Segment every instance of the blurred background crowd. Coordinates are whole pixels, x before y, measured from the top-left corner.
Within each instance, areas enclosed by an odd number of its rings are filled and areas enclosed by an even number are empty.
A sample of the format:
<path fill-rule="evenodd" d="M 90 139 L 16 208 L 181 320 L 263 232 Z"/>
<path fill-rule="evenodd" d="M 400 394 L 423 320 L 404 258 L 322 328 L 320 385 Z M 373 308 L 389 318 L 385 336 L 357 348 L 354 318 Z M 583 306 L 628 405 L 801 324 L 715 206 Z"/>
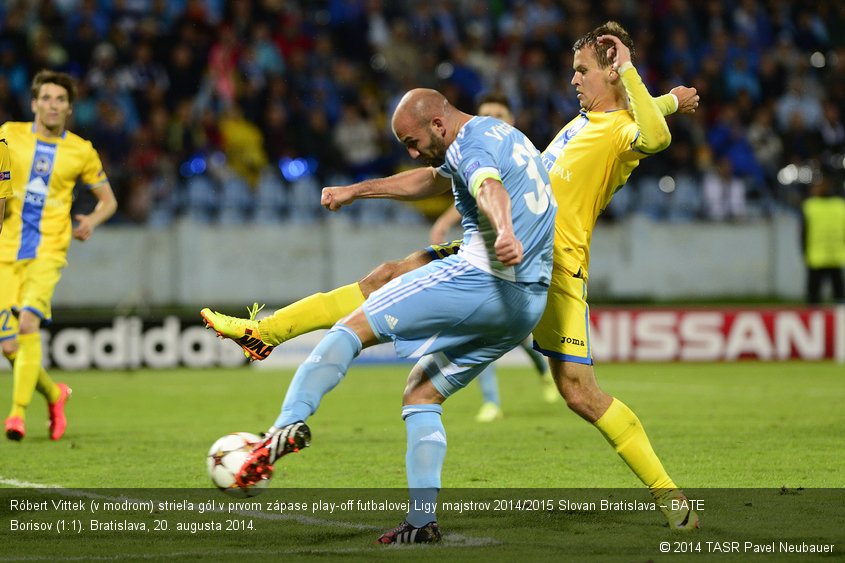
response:
<path fill-rule="evenodd" d="M 703 103 L 695 115 L 668 117 L 674 142 L 661 157 L 646 159 L 603 216 L 610 221 L 636 213 L 667 221 L 751 221 L 798 209 L 811 184 L 825 173 L 841 191 L 845 148 L 845 3 L 840 0 L 607 0 L 598 4 L 579 0 L 322 0 L 0 0 L 0 120 L 31 120 L 29 81 L 42 67 L 67 71 L 80 81 L 70 129 L 95 143 L 121 206 L 113 221 L 164 226 L 181 217 L 218 224 L 285 221 L 306 223 L 320 219 L 319 188 L 391 173 L 414 164 L 390 131 L 390 116 L 397 100 L 409 87 L 439 88 L 460 109 L 472 113 L 480 96 L 491 91 L 507 94 L 520 127 L 541 150 L 580 109 L 571 84 L 573 40 L 608 19 L 619 21 L 635 38 L 635 65 L 654 96 L 681 84 L 697 87 Z M 424 222 L 439 210 L 384 201 L 349 210 L 360 223 L 390 219 Z"/>

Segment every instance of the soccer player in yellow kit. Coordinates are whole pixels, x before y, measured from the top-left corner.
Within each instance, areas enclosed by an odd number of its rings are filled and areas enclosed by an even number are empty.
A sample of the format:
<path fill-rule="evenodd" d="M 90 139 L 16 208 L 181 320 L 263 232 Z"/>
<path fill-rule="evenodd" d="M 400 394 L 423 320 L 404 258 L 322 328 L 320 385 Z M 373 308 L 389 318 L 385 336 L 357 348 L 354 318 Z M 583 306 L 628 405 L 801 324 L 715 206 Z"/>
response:
<path fill-rule="evenodd" d="M 647 91 L 631 61 L 632 40 L 626 31 L 615 22 L 608 22 L 579 39 L 574 46 L 574 73 L 571 83 L 575 86 L 582 111 L 561 130 L 543 154 L 543 162 L 550 175 L 554 194 L 559 206 L 556 222 L 554 271 L 545 312 L 534 331 L 535 348 L 548 356 L 552 374 L 569 408 L 596 427 L 650 491 L 673 529 L 690 529 L 698 527 L 698 517 L 687 505 L 685 497 L 668 475 L 654 452 L 638 418 L 623 402 L 601 391 L 596 381 L 590 345 L 589 312 L 586 300 L 591 235 L 598 216 L 606 207 L 615 192 L 623 186 L 642 158 L 661 151 L 670 146 L 671 136 L 661 110 Z"/>
<path fill-rule="evenodd" d="M 573 82 L 583 111 L 562 129 L 543 153 L 543 162 L 549 172 L 559 211 L 556 218 L 554 271 L 545 312 L 534 332 L 535 348 L 548 357 L 553 377 L 569 408 L 597 427 L 635 474 L 647 485 L 672 529 L 697 529 L 699 516 L 684 503 L 677 503 L 674 511 L 672 501 L 686 501 L 659 461 L 638 418 L 625 404 L 600 390 L 595 377 L 589 337 L 589 311 L 586 301 L 590 241 L 595 222 L 615 192 L 623 186 L 641 159 L 669 147 L 671 139 L 664 116 L 674 112 L 693 113 L 698 105 L 696 90 L 679 86 L 660 98 L 652 98 L 631 62 L 632 39 L 616 22 L 608 22 L 576 41 Z M 206 309 L 201 312 L 207 324 L 222 336 L 233 339 L 254 359 L 264 359 L 277 344 L 314 329 L 327 327 L 362 303 L 365 296 L 396 276 L 449 253 L 451 246 L 436 248 L 436 256 L 420 250 L 403 260 L 382 264 L 360 281 L 326 293 L 313 294 L 259 321 L 232 318 Z"/>
<path fill-rule="evenodd" d="M 62 436 L 67 425 L 64 408 L 71 392 L 67 385 L 53 382 L 42 367 L 41 324 L 51 321 L 51 300 L 62 269 L 67 264 L 66 255 L 71 237 L 86 242 L 96 227 L 114 214 L 117 204 L 100 159 L 90 142 L 66 130 L 66 121 L 71 113 L 76 90 L 73 78 L 64 73 L 42 70 L 34 76 L 31 86 L 33 122 L 7 122 L 0 126 L 0 136 L 9 142 L 13 196 L 7 200 L 4 230 L 0 239 L 0 344 L 4 355 L 12 362 L 14 379 L 12 408 L 4 423 L 6 436 L 14 441 L 25 437 L 25 411 L 36 388 L 47 399 L 50 422 L 50 438 L 56 440 Z M 76 179 L 81 179 L 98 201 L 92 213 L 75 215 L 76 226 L 72 225 L 70 213 Z"/>

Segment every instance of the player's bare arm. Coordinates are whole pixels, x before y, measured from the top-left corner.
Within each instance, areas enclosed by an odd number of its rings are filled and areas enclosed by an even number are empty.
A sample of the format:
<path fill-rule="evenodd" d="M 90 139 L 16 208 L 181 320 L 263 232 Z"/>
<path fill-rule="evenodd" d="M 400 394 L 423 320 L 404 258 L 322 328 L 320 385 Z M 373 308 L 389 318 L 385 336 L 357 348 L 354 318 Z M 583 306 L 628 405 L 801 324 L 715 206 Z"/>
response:
<path fill-rule="evenodd" d="M 510 266 L 518 264 L 522 261 L 523 253 L 523 246 L 514 234 L 511 213 L 511 203 L 509 195 L 500 181 L 489 177 L 481 183 L 476 196 L 479 208 L 490 221 L 497 234 L 494 248 L 498 259 L 504 266 Z"/>
<path fill-rule="evenodd" d="M 385 198 L 410 201 L 426 198 L 443 193 L 452 187 L 450 181 L 438 174 L 435 168 L 431 167 L 413 169 L 385 178 L 373 179 L 346 186 L 339 186 L 327 187 L 322 190 L 321 203 L 327 210 L 336 211 L 344 205 L 349 205 L 358 199 Z"/>
<path fill-rule="evenodd" d="M 91 189 L 92 194 L 97 198 L 98 202 L 92 212 L 86 215 L 82 214 L 78 214 L 73 217 L 78 222 L 71 235 L 76 239 L 82 241 L 87 241 L 91 236 L 95 228 L 110 218 L 115 212 L 117 208 L 117 202 L 112 189 L 107 181 Z"/>

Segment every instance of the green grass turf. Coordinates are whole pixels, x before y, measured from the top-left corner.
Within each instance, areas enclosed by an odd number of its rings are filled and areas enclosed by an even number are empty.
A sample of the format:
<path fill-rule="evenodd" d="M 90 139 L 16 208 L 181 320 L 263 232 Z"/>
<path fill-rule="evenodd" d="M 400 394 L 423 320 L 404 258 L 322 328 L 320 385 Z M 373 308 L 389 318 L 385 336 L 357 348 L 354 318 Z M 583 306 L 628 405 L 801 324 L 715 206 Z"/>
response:
<path fill-rule="evenodd" d="M 595 429 L 567 410 L 562 401 L 553 405 L 541 401 L 539 378 L 528 368 L 498 369 L 505 420 L 483 425 L 472 420 L 481 401 L 476 385 L 447 400 L 443 419 L 449 442 L 440 500 L 549 500 L 555 509 L 439 513 L 446 540 L 439 546 L 379 549 L 371 545 L 377 534 L 401 521 L 402 511 L 344 512 L 311 511 L 311 502 L 349 498 L 407 500 L 404 465 L 405 437 L 399 411 L 407 366 L 355 366 L 309 421 L 313 436 L 311 448 L 278 461 L 271 491 L 255 500 L 307 500 L 308 510 L 259 515 L 197 514 L 199 502 L 229 502 L 229 498 L 212 489 L 204 468 L 206 450 L 217 437 L 236 431 L 261 432 L 273 422 L 293 371 L 238 369 L 52 373 L 55 380 L 68 382 L 75 392 L 68 407 L 69 427 L 63 440 L 50 442 L 45 429 L 46 411 L 38 395 L 28 411 L 27 436 L 21 443 L 0 442 L 1 540 L 15 549 L 0 549 L 0 561 L 52 552 L 57 535 L 10 531 L 10 519 L 55 521 L 56 511 L 10 511 L 9 499 L 79 499 L 73 491 L 59 494 L 22 487 L 23 482 L 79 489 L 132 489 L 136 491 L 99 491 L 101 497 L 192 499 L 193 509 L 155 513 L 115 512 L 109 518 L 144 521 L 150 529 L 156 520 L 168 520 L 168 531 L 126 532 L 86 532 L 73 539 L 62 535 L 61 551 L 69 557 L 101 556 L 163 558 L 232 560 L 253 557 L 295 559 L 392 559 L 525 560 L 672 561 L 685 556 L 658 551 L 659 541 L 690 541 L 661 527 L 662 517 L 653 511 L 562 511 L 556 503 L 563 498 L 651 499 Z M 596 368 L 603 389 L 625 401 L 640 417 L 662 462 L 678 484 L 706 501 L 701 530 L 691 536 L 697 544 L 677 544 L 677 549 L 693 549 L 690 559 L 708 555 L 723 560 L 748 557 L 748 552 L 713 554 L 711 541 L 768 542 L 786 540 L 836 544 L 834 557 L 845 557 L 845 536 L 830 516 L 840 519 L 845 483 L 842 446 L 845 369 L 833 363 L 737 363 L 723 364 L 609 364 Z M 175 532 L 179 521 L 208 522 L 244 518 L 253 523 L 253 530 L 223 532 Z M 776 552 L 762 557 L 798 561 L 811 556 Z M 4 397 L 11 396 L 11 379 L 6 371 L 0 379 Z M 81 520 L 92 519 L 90 507 Z"/>

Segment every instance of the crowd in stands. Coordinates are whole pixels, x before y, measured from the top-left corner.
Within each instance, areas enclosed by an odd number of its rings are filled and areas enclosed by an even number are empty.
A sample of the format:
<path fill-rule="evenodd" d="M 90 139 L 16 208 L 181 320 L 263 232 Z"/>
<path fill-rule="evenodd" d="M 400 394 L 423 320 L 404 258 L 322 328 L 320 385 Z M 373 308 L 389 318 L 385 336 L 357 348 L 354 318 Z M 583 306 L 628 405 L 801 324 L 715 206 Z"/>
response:
<path fill-rule="evenodd" d="M 319 187 L 387 173 L 414 164 L 390 132 L 390 115 L 399 96 L 410 87 L 439 88 L 458 108 L 473 113 L 478 96 L 492 90 L 506 94 L 513 103 L 518 125 L 541 150 L 579 109 L 572 85 L 572 42 L 609 18 L 620 22 L 635 38 L 635 64 L 654 96 L 680 84 L 697 87 L 703 103 L 695 115 L 668 117 L 674 141 L 665 154 L 645 160 L 605 213 L 609 220 L 640 212 L 657 219 L 735 221 L 765 217 L 777 209 L 796 209 L 818 171 L 836 175 L 840 190 L 845 137 L 845 3 L 838 0 L 610 0 L 594 4 L 585 0 L 428 0 L 10 0 L 0 3 L 0 120 L 31 120 L 29 82 L 40 68 L 65 70 L 79 79 L 71 130 L 91 140 L 99 151 L 121 206 L 116 220 L 162 226 L 181 216 L 221 224 L 319 220 Z M 375 203 L 350 212 L 359 220 L 423 220 L 418 211 L 399 203 Z"/>

